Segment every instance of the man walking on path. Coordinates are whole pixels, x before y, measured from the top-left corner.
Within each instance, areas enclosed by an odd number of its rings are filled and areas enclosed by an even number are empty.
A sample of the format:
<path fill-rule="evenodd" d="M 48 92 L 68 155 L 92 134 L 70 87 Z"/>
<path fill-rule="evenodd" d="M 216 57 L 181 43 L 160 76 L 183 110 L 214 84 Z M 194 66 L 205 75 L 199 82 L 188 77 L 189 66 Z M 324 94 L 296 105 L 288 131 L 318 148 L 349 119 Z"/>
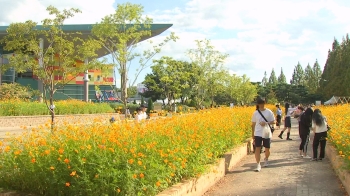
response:
<path fill-rule="evenodd" d="M 257 166 L 255 170 L 259 172 L 261 170 L 261 166 L 260 162 L 261 156 L 260 157 L 261 147 L 265 147 L 265 152 L 264 167 L 268 167 L 268 159 L 270 155 L 270 146 L 272 134 L 271 131 L 271 127 L 275 122 L 275 120 L 273 112 L 265 107 L 265 100 L 261 98 L 258 98 L 257 103 L 257 109 L 254 113 L 252 119 L 252 137 L 254 141 L 255 147 L 255 155 Z"/>

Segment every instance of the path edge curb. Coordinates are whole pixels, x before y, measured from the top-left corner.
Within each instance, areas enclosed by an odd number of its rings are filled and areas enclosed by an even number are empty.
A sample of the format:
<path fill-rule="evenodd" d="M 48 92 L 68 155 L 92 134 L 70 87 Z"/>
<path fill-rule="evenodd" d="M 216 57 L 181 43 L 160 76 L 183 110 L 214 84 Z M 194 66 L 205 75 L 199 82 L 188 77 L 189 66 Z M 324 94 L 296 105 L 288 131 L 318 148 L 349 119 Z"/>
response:
<path fill-rule="evenodd" d="M 326 149 L 326 155 L 328 156 L 334 171 L 342 183 L 349 196 L 350 194 L 350 172 L 346 170 L 343 168 L 344 164 L 344 160 L 339 156 L 338 155 L 337 151 L 333 145 L 327 144 Z"/>
<path fill-rule="evenodd" d="M 224 177 L 227 172 L 232 170 L 244 157 L 250 153 L 252 143 L 252 139 L 247 139 L 244 143 L 234 148 L 228 152 L 223 155 L 223 158 L 218 159 L 217 163 L 210 166 L 207 173 L 197 178 L 186 180 L 180 183 L 176 184 L 156 195 L 159 196 L 202 196 L 206 192 L 221 179 Z"/>

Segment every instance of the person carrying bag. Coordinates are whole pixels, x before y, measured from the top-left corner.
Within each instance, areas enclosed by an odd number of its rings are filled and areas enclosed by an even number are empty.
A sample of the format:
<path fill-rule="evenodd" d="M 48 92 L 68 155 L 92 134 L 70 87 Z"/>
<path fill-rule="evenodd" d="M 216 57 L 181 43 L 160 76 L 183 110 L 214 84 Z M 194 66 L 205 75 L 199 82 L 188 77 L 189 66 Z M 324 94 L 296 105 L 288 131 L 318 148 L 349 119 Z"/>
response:
<path fill-rule="evenodd" d="M 260 154 L 262 145 L 265 149 L 264 167 L 265 167 L 269 166 L 268 159 L 270 155 L 270 148 L 272 133 L 273 130 L 271 126 L 275 123 L 275 118 L 273 112 L 265 107 L 265 100 L 261 98 L 257 98 L 257 109 L 254 113 L 252 119 L 252 137 L 254 141 L 255 149 L 255 155 L 257 166 L 255 170 L 259 172 L 261 169 L 260 160 L 261 158 Z"/>

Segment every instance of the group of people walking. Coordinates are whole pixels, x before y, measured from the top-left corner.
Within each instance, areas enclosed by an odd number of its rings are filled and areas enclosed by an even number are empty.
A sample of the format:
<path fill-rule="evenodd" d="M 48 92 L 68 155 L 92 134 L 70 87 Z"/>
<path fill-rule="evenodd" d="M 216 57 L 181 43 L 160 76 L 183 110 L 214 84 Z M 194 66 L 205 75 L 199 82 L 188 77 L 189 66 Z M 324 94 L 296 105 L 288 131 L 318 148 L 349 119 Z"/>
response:
<path fill-rule="evenodd" d="M 291 120 L 293 116 L 298 115 L 299 129 L 299 136 L 301 140 L 299 148 L 299 155 L 303 158 L 312 158 L 311 161 L 321 161 L 325 156 L 325 150 L 327 138 L 327 132 L 329 129 L 326 118 L 322 114 L 320 109 L 314 109 L 311 105 L 305 108 L 300 105 L 296 107 L 292 107 L 288 102 L 285 106 L 284 127 L 278 136 L 281 139 L 283 139 L 283 135 L 287 130 L 287 135 L 286 140 L 291 140 L 290 133 L 292 125 Z M 276 129 L 280 129 L 281 125 L 283 111 L 278 103 L 276 106 L 277 109 L 276 114 L 276 118 L 272 111 L 265 107 L 265 99 L 258 97 L 256 110 L 253 114 L 252 121 L 252 137 L 254 141 L 256 163 L 257 163 L 256 171 L 261 171 L 261 165 L 260 161 L 261 157 L 261 148 L 264 147 L 265 149 L 264 168 L 270 165 L 268 161 L 270 154 L 271 139 L 276 125 Z M 312 157 L 307 155 L 307 147 L 309 143 L 311 130 L 314 134 L 313 145 L 313 153 Z M 320 146 L 320 154 L 317 153 Z"/>

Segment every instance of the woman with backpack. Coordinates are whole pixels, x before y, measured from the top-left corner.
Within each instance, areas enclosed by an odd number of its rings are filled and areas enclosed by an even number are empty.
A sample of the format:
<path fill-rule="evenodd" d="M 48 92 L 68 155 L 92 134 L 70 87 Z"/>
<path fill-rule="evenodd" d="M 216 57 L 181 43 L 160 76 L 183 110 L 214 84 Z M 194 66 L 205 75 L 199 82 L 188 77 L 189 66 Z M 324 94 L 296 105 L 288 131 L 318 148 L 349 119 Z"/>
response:
<path fill-rule="evenodd" d="M 323 116 L 320 109 L 315 109 L 313 114 L 312 117 L 312 129 L 315 134 L 314 136 L 313 145 L 313 157 L 312 161 L 322 161 L 323 158 L 324 160 L 325 154 L 325 150 L 327 138 L 327 133 L 328 129 L 327 122 L 326 118 Z M 319 157 L 317 157 L 318 153 L 318 148 L 320 144 L 320 152 Z"/>
<path fill-rule="evenodd" d="M 306 158 L 311 158 L 311 157 L 307 155 L 307 147 L 309 142 L 310 136 L 310 130 L 312 126 L 312 119 L 313 111 L 311 108 L 307 108 L 301 115 L 300 117 L 299 126 L 299 132 L 301 140 L 301 143 L 299 149 L 299 153 L 301 157 Z"/>

